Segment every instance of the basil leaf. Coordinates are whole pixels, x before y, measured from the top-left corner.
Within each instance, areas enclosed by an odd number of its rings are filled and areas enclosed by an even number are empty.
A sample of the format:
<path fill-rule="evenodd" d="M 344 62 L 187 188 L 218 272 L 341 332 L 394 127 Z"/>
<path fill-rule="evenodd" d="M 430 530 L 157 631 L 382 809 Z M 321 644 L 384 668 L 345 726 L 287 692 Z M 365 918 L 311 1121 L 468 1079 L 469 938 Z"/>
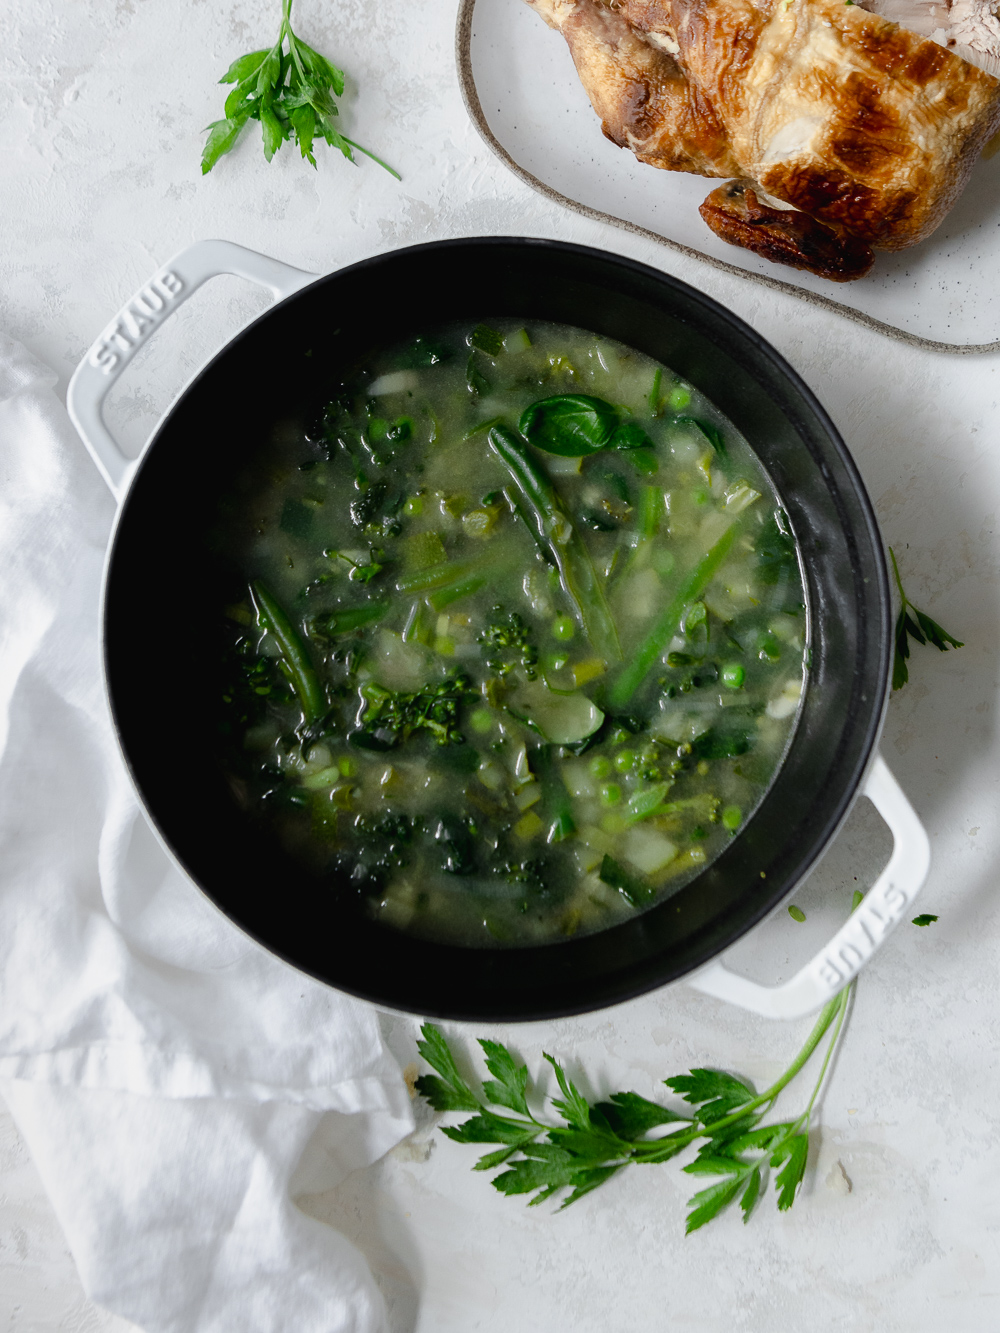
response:
<path fill-rule="evenodd" d="M 534 446 L 548 453 L 566 457 L 582 457 L 609 447 L 619 423 L 618 411 L 609 403 L 593 396 L 578 394 L 565 394 L 543 399 L 529 406 L 522 415 L 519 424 L 520 433 Z"/>

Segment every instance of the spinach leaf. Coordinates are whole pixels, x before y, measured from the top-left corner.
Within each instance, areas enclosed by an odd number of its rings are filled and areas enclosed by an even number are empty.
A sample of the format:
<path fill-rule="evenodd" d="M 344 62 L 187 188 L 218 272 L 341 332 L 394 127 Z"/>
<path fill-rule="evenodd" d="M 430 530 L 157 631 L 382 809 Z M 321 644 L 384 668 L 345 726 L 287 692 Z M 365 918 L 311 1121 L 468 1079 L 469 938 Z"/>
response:
<path fill-rule="evenodd" d="M 676 424 L 694 427 L 709 441 L 716 453 L 725 458 L 727 452 L 721 431 L 716 426 L 694 417 L 684 416 L 676 418 Z"/>
<path fill-rule="evenodd" d="M 438 364 L 451 358 L 453 349 L 434 339 L 421 336 L 417 336 L 410 345 L 399 357 L 398 364 L 401 368 L 424 368 Z"/>
<path fill-rule="evenodd" d="M 722 731 L 712 728 L 692 742 L 691 755 L 697 759 L 713 760 L 739 756 L 746 753 L 751 748 L 753 733 L 743 729 Z"/>
<path fill-rule="evenodd" d="M 651 449 L 653 445 L 651 439 L 642 427 L 633 422 L 626 422 L 619 425 L 611 438 L 610 447 L 617 449 L 634 449 L 638 448 Z"/>
<path fill-rule="evenodd" d="M 613 406 L 600 398 L 579 394 L 565 394 L 544 399 L 530 405 L 521 416 L 519 426 L 521 434 L 534 446 L 548 453 L 566 457 L 587 456 L 608 447 L 618 426 L 618 412 Z"/>
<path fill-rule="evenodd" d="M 285 501 L 279 521 L 279 526 L 282 531 L 295 538 L 306 541 L 311 535 L 313 520 L 313 511 L 298 500 L 290 498 Z"/>
<path fill-rule="evenodd" d="M 469 392 L 475 396 L 489 392 L 492 386 L 490 382 L 480 369 L 477 360 L 477 353 L 475 347 L 471 352 L 467 363 L 466 378 Z"/>
<path fill-rule="evenodd" d="M 764 526 L 754 542 L 754 547 L 758 560 L 758 579 L 765 585 L 776 585 L 784 578 L 789 578 L 794 571 L 797 563 L 794 541 L 783 529 L 783 524 L 775 514 Z"/>

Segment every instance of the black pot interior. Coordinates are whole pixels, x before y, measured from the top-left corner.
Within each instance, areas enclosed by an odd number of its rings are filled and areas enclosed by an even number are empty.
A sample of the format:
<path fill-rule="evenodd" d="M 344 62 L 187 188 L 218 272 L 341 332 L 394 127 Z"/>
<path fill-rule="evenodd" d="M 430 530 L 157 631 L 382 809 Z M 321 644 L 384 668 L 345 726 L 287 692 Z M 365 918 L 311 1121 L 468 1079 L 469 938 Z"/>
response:
<path fill-rule="evenodd" d="M 890 606 L 885 561 L 871 506 L 846 447 L 813 396 L 787 364 L 744 323 L 690 287 L 654 270 L 598 251 L 554 242 L 496 238 L 445 242 L 398 251 L 337 272 L 273 309 L 227 346 L 188 389 L 161 425 L 129 492 L 115 536 L 105 599 L 106 670 L 112 707 L 124 751 L 149 813 L 187 871 L 225 913 L 264 945 L 309 974 L 375 1002 L 427 1015 L 486 1020 L 532 1019 L 597 1009 L 681 977 L 736 941 L 786 895 L 823 851 L 856 793 L 878 732 L 886 695 L 890 645 Z M 587 937 L 531 948 L 478 950 L 417 941 L 371 921 L 337 886 L 311 878 L 237 806 L 212 756 L 214 673 L 203 651 L 217 640 L 218 591 L 201 539 L 242 455 L 266 435 L 271 423 L 322 400 L 325 388 L 366 349 L 440 322 L 508 315 L 577 325 L 628 343 L 691 380 L 730 417 L 761 458 L 783 499 L 804 559 L 811 620 L 811 671 L 805 706 L 785 761 L 758 812 L 717 861 L 679 893 L 627 923 Z"/>

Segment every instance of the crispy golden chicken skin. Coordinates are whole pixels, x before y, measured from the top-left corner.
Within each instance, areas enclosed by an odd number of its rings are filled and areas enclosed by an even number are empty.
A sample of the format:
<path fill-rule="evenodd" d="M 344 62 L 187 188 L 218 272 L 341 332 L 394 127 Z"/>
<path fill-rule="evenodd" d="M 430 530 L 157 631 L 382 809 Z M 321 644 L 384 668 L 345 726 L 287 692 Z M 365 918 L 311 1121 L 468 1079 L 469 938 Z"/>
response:
<path fill-rule="evenodd" d="M 658 168 L 716 177 L 739 175 L 741 169 L 729 149 L 726 135 L 709 101 L 688 80 L 674 56 L 654 39 L 636 33 L 617 11 L 600 0 L 526 0 L 550 26 L 563 33 L 582 84 L 602 124 L 603 133 L 615 144 L 629 148 L 640 161 Z"/>
<path fill-rule="evenodd" d="M 774 262 L 809 271 L 828 280 L 843 282 L 863 277 L 874 263 L 874 252 L 865 242 L 845 233 L 838 234 L 811 216 L 794 209 L 777 209 L 761 202 L 749 181 L 732 181 L 712 191 L 699 208 L 700 215 L 713 232 L 726 242 L 752 251 Z"/>
<path fill-rule="evenodd" d="M 680 66 L 713 105 L 744 175 L 778 199 L 882 249 L 899 249 L 924 239 L 938 225 L 963 188 L 977 155 L 1000 121 L 1000 81 L 930 41 L 841 0 L 625 0 L 615 0 L 618 13 L 648 39 L 676 42 Z"/>
<path fill-rule="evenodd" d="M 931 41 L 844 0 L 526 0 L 567 41 L 582 82 L 609 138 L 653 166 L 711 176 L 738 177 L 738 187 L 728 195 L 715 191 L 702 208 L 702 217 L 726 240 L 835 280 L 848 280 L 867 272 L 866 248 L 897 250 L 927 238 L 954 204 L 983 145 L 1000 124 L 1000 81 Z M 764 194 L 785 203 L 829 229 L 832 236 L 802 220 L 763 216 Z M 755 187 L 749 206 L 745 184 Z"/>

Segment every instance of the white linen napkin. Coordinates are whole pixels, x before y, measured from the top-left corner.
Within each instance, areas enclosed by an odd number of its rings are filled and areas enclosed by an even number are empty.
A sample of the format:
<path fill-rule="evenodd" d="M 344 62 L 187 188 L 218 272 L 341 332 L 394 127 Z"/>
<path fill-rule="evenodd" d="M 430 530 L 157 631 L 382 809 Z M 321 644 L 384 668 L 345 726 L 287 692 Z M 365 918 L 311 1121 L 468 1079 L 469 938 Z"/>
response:
<path fill-rule="evenodd" d="M 413 1127 L 409 1099 L 398 1066 L 383 1046 L 373 1010 L 304 976 L 259 948 L 223 917 L 165 855 L 136 803 L 111 729 L 99 666 L 98 615 L 100 579 L 114 505 L 53 391 L 56 376 L 18 344 L 0 334 L 0 1089 L 35 1159 L 90 1296 L 151 1333 L 375 1333 L 385 1325 L 381 1299 L 363 1258 L 344 1237 L 301 1213 L 291 1202 L 288 1187 L 308 1143 L 311 1189 L 322 1189 L 383 1154 Z"/>

